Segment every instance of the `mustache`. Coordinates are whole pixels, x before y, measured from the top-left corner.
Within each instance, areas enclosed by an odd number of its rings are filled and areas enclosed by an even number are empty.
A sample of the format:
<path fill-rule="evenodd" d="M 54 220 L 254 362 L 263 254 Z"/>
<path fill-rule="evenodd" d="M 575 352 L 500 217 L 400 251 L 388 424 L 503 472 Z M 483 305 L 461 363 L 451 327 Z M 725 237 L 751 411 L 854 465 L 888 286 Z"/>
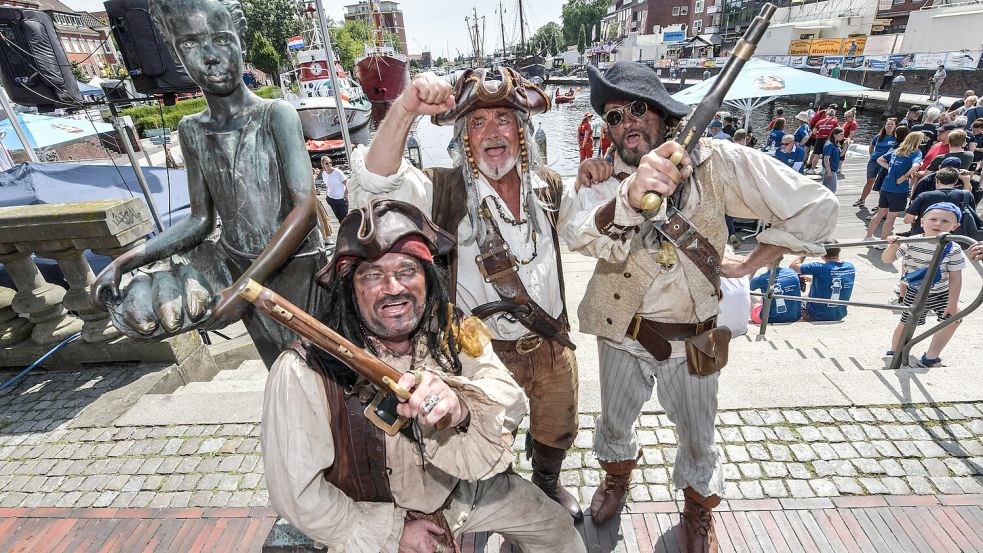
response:
<path fill-rule="evenodd" d="M 481 149 L 485 149 L 497 147 L 508 147 L 511 145 L 509 141 L 501 138 L 489 138 L 482 141 L 481 145 Z"/>
<path fill-rule="evenodd" d="M 378 310 L 382 308 L 385 304 L 406 301 L 415 306 L 415 298 L 409 292 L 405 292 L 392 296 L 388 296 L 377 301 L 374 305 L 374 309 Z"/>

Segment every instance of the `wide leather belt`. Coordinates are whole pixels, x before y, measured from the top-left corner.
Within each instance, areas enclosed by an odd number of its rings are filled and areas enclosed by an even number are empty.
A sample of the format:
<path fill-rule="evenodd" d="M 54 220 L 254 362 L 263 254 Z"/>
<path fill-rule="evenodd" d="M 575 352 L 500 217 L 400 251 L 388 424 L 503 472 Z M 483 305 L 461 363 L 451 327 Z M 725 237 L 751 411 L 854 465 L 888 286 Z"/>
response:
<path fill-rule="evenodd" d="M 528 355 L 551 342 L 555 342 L 563 347 L 567 347 L 563 341 L 549 338 L 545 338 L 534 333 L 530 332 L 515 340 L 492 340 L 493 349 L 497 352 L 513 352 L 523 355 Z"/>
<path fill-rule="evenodd" d="M 681 341 L 716 327 L 716 316 L 697 324 L 677 323 L 668 323 L 648 320 L 636 315 L 631 321 L 626 331 L 626 336 L 637 341 L 658 360 L 662 361 L 670 357 L 672 350 L 671 341 Z"/>

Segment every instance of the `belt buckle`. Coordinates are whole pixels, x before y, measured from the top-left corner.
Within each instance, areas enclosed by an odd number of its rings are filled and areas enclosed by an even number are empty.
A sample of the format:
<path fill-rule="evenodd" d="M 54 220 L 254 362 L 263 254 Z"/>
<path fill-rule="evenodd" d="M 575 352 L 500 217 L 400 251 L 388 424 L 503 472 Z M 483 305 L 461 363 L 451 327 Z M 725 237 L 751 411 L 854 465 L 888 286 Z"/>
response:
<path fill-rule="evenodd" d="M 516 352 L 521 355 L 526 355 L 535 351 L 541 347 L 543 343 L 543 337 L 533 333 L 529 333 L 516 340 L 515 349 Z"/>
<path fill-rule="evenodd" d="M 696 233 L 696 229 L 692 222 L 687 218 L 677 209 L 673 207 L 669 209 L 666 214 L 666 219 L 662 224 L 668 227 L 670 218 L 677 214 L 688 226 L 687 230 L 677 238 L 673 238 L 669 233 L 661 230 L 660 234 L 676 248 L 681 248 L 683 243 L 689 238 Z"/>
<path fill-rule="evenodd" d="M 637 341 L 637 337 L 640 330 L 642 318 L 638 315 L 635 315 L 633 319 L 631 330 L 627 336 L 632 339 Z"/>

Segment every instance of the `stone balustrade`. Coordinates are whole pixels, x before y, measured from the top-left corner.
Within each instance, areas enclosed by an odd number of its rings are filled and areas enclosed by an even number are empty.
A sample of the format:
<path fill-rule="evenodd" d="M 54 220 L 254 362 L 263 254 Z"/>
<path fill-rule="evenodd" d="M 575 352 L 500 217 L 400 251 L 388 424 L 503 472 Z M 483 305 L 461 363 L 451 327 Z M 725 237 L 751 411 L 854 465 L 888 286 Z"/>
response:
<path fill-rule="evenodd" d="M 180 364 L 192 356 L 208 356 L 198 335 L 194 332 L 159 342 L 140 342 L 124 338 L 113 325 L 107 313 L 90 302 L 90 289 L 96 277 L 85 255 L 86 250 L 115 258 L 144 241 L 154 227 L 145 204 L 138 198 L 129 199 L 8 207 L 0 208 L 0 260 L 16 290 L 0 287 L 0 366 L 22 366 L 32 362 L 53 346 L 76 333 L 81 332 L 82 345 L 72 344 L 72 353 L 53 358 L 59 366 L 76 366 L 85 363 L 136 361 Z M 34 258 L 54 259 L 68 287 L 67 291 L 60 283 L 46 281 Z"/>

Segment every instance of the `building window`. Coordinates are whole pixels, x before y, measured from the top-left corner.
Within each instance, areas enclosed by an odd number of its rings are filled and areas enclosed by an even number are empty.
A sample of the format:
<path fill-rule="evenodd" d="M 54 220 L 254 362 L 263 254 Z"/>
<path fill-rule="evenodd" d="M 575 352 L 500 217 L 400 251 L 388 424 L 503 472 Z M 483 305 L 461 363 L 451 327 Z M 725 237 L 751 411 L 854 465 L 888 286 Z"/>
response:
<path fill-rule="evenodd" d="M 692 28 L 693 32 L 694 35 L 700 33 L 702 30 L 702 20 L 694 20 L 692 24 Z"/>
<path fill-rule="evenodd" d="M 694 9 L 694 13 L 698 14 L 703 12 L 704 10 L 704 0 L 696 0 L 695 6 Z"/>
<path fill-rule="evenodd" d="M 66 38 L 62 38 L 62 43 L 65 51 L 68 52 L 73 52 L 70 41 Z"/>
<path fill-rule="evenodd" d="M 672 16 L 679 16 L 680 14 L 680 7 L 678 6 L 674 6 L 672 9 Z"/>
<path fill-rule="evenodd" d="M 688 6 L 681 6 L 680 9 L 680 15 L 683 16 L 687 15 L 688 13 Z"/>

